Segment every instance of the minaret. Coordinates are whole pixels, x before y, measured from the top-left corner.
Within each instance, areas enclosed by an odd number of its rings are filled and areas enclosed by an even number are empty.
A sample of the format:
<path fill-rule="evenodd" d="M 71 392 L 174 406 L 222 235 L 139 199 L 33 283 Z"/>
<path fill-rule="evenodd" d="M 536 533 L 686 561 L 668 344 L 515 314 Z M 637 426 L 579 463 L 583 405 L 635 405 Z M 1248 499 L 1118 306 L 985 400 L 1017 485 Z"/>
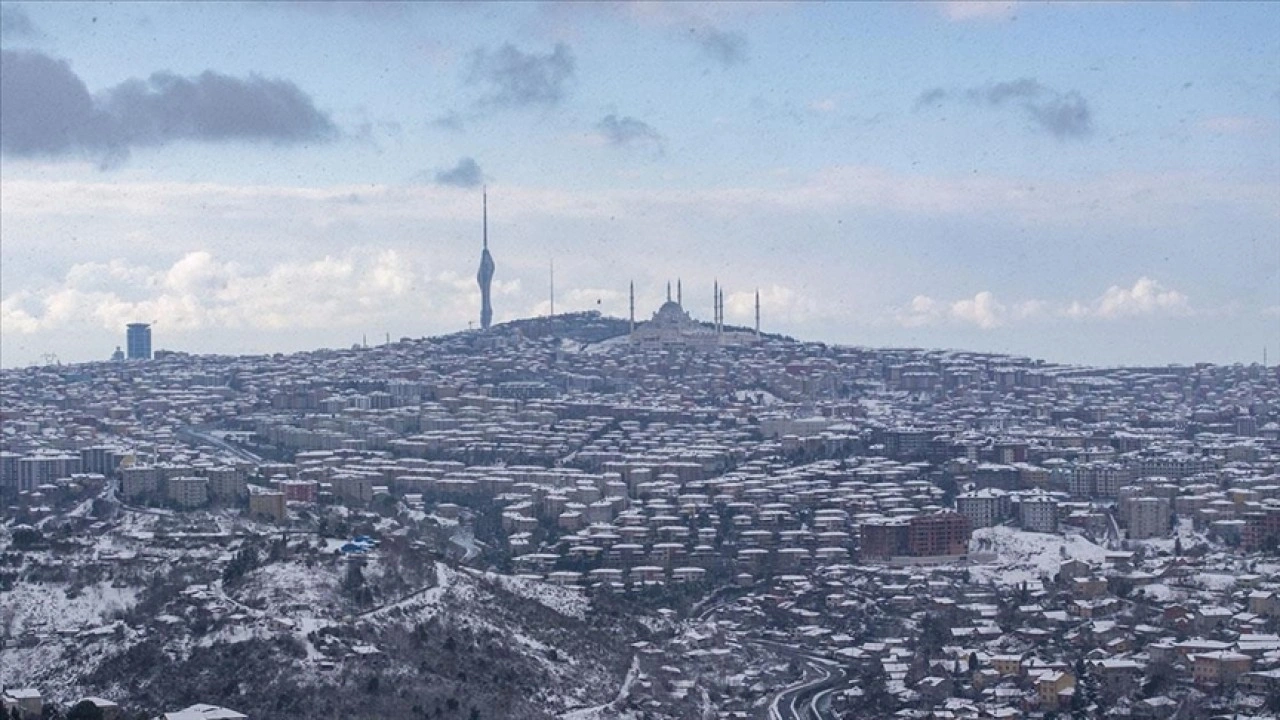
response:
<path fill-rule="evenodd" d="M 723 331 L 724 301 L 724 291 L 722 286 L 719 291 L 718 305 L 719 305 L 720 330 Z"/>
<path fill-rule="evenodd" d="M 482 298 L 481 316 L 480 318 L 481 328 L 486 330 L 490 327 L 493 313 L 491 303 L 491 283 L 495 270 L 495 265 L 487 245 L 487 186 L 483 191 L 482 208 L 483 222 L 482 239 L 483 245 L 480 265 L 477 278 Z"/>
<path fill-rule="evenodd" d="M 553 258 L 550 262 L 550 315 L 555 316 L 555 308 L 554 303 L 555 299 L 554 282 L 554 261 Z"/>
<path fill-rule="evenodd" d="M 758 340 L 760 336 L 760 295 L 757 287 L 755 294 L 755 335 Z"/>
<path fill-rule="evenodd" d="M 671 284 L 669 280 L 667 283 L 667 302 L 671 302 Z"/>
<path fill-rule="evenodd" d="M 718 304 L 719 290 L 718 279 L 713 282 L 713 326 L 718 333 L 719 327 L 719 308 Z"/>
<path fill-rule="evenodd" d="M 682 288 L 681 281 L 678 277 L 677 282 L 677 298 L 676 303 L 682 307 Z"/>
<path fill-rule="evenodd" d="M 630 284 L 630 332 L 634 333 L 635 327 L 635 306 L 634 283 L 633 280 Z"/>

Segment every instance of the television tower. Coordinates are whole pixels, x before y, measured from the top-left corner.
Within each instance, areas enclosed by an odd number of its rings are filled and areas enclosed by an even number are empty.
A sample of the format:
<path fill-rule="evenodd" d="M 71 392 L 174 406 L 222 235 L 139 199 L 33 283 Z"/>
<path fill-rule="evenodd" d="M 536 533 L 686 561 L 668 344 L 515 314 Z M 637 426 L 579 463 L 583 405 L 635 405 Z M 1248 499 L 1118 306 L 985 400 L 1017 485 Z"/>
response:
<path fill-rule="evenodd" d="M 493 313 L 491 303 L 491 283 L 495 270 L 495 264 L 487 246 L 487 186 L 483 191 L 482 201 L 483 205 L 483 229 L 482 239 L 483 245 L 481 259 L 477 279 L 481 292 L 482 303 L 480 321 L 482 330 L 486 330 L 490 327 Z"/>

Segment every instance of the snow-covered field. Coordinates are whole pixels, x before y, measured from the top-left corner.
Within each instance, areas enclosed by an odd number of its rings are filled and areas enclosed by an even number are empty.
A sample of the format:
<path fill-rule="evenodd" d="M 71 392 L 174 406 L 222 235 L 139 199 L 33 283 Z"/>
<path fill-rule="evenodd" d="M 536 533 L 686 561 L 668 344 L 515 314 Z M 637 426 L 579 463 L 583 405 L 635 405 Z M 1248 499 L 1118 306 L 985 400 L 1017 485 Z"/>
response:
<path fill-rule="evenodd" d="M 580 620 L 585 619 L 590 605 L 590 600 L 577 590 L 512 576 L 483 572 L 482 576 L 497 583 L 505 590 L 523 598 L 535 601 L 562 615 Z"/>
<path fill-rule="evenodd" d="M 136 601 L 138 590 L 134 588 L 114 588 L 108 583 L 103 582 L 84 587 L 72 598 L 67 598 L 68 584 L 19 584 L 4 595 L 3 606 L 14 611 L 13 635 L 51 633 L 59 631 L 77 631 L 107 624 L 113 612 L 129 610 Z"/>
<path fill-rule="evenodd" d="M 1041 576 L 1055 576 L 1062 562 L 1072 559 L 1098 564 L 1104 562 L 1106 550 L 1079 535 L 1061 535 L 1027 532 L 1008 527 L 979 528 L 973 532 L 970 550 L 975 553 L 992 553 L 997 557 L 993 562 L 971 566 L 971 578 L 978 583 L 993 582 L 999 585 L 1012 586 L 1039 580 Z"/>
<path fill-rule="evenodd" d="M 341 580 L 329 567 L 319 566 L 309 568 L 299 563 L 275 563 L 254 570 L 246 575 L 239 592 L 233 594 L 233 598 L 244 604 L 267 612 L 273 615 L 291 617 L 300 615 L 298 611 L 304 608 L 307 616 L 335 616 L 341 612 L 335 605 L 335 600 L 341 596 Z"/>

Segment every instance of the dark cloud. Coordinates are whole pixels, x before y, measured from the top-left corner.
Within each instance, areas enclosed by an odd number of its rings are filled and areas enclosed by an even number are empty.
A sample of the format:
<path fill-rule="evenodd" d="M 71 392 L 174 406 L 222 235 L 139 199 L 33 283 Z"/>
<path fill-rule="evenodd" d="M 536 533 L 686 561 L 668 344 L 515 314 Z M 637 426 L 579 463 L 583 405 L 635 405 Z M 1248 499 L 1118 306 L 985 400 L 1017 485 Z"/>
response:
<path fill-rule="evenodd" d="M 569 46 L 559 42 L 549 54 L 524 53 L 509 43 L 495 50 L 477 50 L 473 55 L 469 81 L 486 87 L 487 91 L 481 102 L 485 105 L 504 107 L 517 107 L 558 104 L 565 96 L 575 71 L 575 61 Z"/>
<path fill-rule="evenodd" d="M 0 68 L 0 151 L 15 156 L 92 156 L 109 165 L 122 161 L 133 147 L 162 145 L 181 140 L 214 141 L 242 140 L 287 143 L 330 139 L 338 134 L 330 118 L 315 107 L 311 99 L 291 82 L 258 77 L 236 78 L 209 71 L 190 78 L 159 71 L 145 80 L 132 79 L 93 96 L 67 63 L 37 52 L 4 50 Z"/>
<path fill-rule="evenodd" d="M 650 125 L 638 119 L 627 116 L 620 117 L 615 114 L 609 114 L 596 125 L 597 129 L 611 146 L 644 146 L 661 155 L 664 148 L 664 138 Z"/>
<path fill-rule="evenodd" d="M 429 121 L 429 124 L 434 127 L 457 132 L 463 130 L 465 126 L 464 117 L 456 111 L 450 111 Z"/>
<path fill-rule="evenodd" d="M 933 88 L 922 93 L 918 98 L 915 105 L 917 109 L 924 107 L 938 104 L 947 98 L 948 93 L 942 88 Z"/>
<path fill-rule="evenodd" d="M 480 185 L 484 179 L 481 169 L 474 159 L 470 157 L 462 157 L 455 167 L 437 172 L 434 180 L 439 184 L 468 188 Z"/>
<path fill-rule="evenodd" d="M 738 33 L 724 32 L 713 27 L 709 27 L 698 31 L 693 31 L 693 37 L 703 52 L 726 67 L 739 64 L 746 61 L 746 39 Z"/>
<path fill-rule="evenodd" d="M 413 3 L 395 2 L 379 0 L 360 0 L 356 2 L 338 2 L 330 0 L 271 0 L 267 2 L 250 4 L 251 6 L 273 10 L 282 9 L 323 17 L 332 16 L 345 16 L 365 20 L 391 22 L 402 22 L 414 8 Z"/>
<path fill-rule="evenodd" d="M 1091 110 L 1086 99 L 1076 91 L 1061 92 L 1048 87 L 1033 78 L 1022 78 L 968 89 L 962 95 L 971 103 L 995 107 L 1017 105 L 1043 130 L 1060 139 L 1082 138 L 1091 134 L 1093 130 Z M 938 104 L 954 95 L 941 88 L 934 88 L 921 94 L 916 103 L 916 109 Z"/>
<path fill-rule="evenodd" d="M 1054 93 L 1034 79 L 1028 78 L 1023 78 L 1012 81 L 996 83 L 984 87 L 972 88 L 966 91 L 966 95 L 971 101 L 996 105 L 1000 105 L 1010 100 L 1031 101 Z"/>
<path fill-rule="evenodd" d="M 40 35 L 23 7 L 15 5 L 0 5 L 0 39 L 29 39 Z"/>
<path fill-rule="evenodd" d="M 1044 129 L 1059 138 L 1084 137 L 1092 133 L 1092 123 L 1091 112 L 1085 99 L 1078 92 L 1072 91 L 1064 94 L 1054 96 L 1037 103 L 1029 103 L 1026 108 Z"/>

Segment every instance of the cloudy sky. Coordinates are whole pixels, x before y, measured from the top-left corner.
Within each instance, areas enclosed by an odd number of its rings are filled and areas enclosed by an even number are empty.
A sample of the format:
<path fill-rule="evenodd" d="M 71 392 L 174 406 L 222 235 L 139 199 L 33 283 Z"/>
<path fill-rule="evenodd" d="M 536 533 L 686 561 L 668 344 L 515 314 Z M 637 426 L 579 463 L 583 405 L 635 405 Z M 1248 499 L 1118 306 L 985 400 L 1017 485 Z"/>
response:
<path fill-rule="evenodd" d="M 54 352 L 63 362 L 104 359 L 121 343 L 127 321 L 154 321 L 155 347 L 198 352 L 284 351 L 455 331 L 477 322 L 481 186 L 488 184 L 497 322 L 548 312 L 548 269 L 554 261 L 557 311 L 596 309 L 625 317 L 628 281 L 636 283 L 639 315 L 648 316 L 679 277 L 692 315 L 710 318 L 714 280 L 727 287 L 727 321 L 749 325 L 759 287 L 765 329 L 827 342 L 991 350 L 1080 363 L 1248 362 L 1280 358 L 1280 33 L 1280 5 L 1273 3 L 1081 3 L 349 4 L 269 3 L 0 3 L 0 365 L 25 365 Z"/>

